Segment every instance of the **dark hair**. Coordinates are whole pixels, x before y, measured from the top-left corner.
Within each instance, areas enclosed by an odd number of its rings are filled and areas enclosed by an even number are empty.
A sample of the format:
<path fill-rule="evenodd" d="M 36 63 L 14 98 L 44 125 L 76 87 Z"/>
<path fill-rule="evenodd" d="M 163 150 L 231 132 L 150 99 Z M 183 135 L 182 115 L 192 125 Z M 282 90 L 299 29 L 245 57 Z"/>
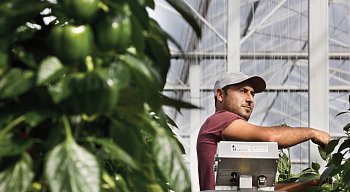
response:
<path fill-rule="evenodd" d="M 227 92 L 228 88 L 232 85 L 227 85 L 221 89 L 223 90 L 225 95 L 227 94 Z M 216 108 L 216 103 L 217 99 L 216 96 L 216 92 L 214 96 L 214 101 L 215 103 L 214 104 Z"/>

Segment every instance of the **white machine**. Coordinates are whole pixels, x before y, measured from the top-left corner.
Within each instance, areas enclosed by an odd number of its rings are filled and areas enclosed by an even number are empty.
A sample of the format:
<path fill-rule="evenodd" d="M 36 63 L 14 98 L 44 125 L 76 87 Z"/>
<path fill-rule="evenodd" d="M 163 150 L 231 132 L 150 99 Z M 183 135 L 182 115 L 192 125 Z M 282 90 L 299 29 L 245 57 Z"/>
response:
<path fill-rule="evenodd" d="M 274 191 L 275 180 L 279 155 L 278 150 L 278 146 L 276 142 L 246 142 L 222 141 L 218 143 L 215 169 L 216 171 L 216 184 L 215 191 Z"/>

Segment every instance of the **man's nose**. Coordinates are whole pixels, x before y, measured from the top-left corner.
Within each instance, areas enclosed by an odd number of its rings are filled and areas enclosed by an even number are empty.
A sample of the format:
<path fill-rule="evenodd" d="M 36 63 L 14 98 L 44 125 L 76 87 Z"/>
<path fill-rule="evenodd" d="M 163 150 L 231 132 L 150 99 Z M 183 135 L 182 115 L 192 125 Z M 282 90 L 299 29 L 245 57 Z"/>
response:
<path fill-rule="evenodd" d="M 248 94 L 246 98 L 246 102 L 250 104 L 252 104 L 254 101 L 254 97 L 250 94 Z"/>

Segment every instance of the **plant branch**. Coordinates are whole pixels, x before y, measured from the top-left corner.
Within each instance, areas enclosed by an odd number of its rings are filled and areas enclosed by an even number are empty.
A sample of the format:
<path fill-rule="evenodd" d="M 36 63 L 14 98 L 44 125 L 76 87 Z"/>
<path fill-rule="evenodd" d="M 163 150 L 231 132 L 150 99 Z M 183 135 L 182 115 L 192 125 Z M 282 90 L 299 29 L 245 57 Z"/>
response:
<path fill-rule="evenodd" d="M 62 118 L 63 124 L 65 129 L 66 135 L 67 140 L 73 139 L 71 129 L 67 115 L 64 115 Z"/>
<path fill-rule="evenodd" d="M 24 115 L 22 115 L 18 117 L 10 123 L 2 130 L 0 132 L 0 139 L 1 139 L 12 129 L 20 123 L 24 121 L 26 119 Z"/>

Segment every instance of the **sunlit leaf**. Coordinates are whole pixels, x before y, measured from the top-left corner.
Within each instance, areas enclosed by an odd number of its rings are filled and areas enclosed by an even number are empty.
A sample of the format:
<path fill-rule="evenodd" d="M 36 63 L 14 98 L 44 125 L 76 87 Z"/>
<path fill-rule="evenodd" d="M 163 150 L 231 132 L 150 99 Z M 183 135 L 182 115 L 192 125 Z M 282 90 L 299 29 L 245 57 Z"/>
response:
<path fill-rule="evenodd" d="M 100 186 L 101 180 L 100 169 L 97 161 L 95 156 L 83 148 L 76 144 L 74 140 L 68 138 L 66 141 L 56 146 L 53 150 L 49 152 L 45 166 L 45 171 L 47 178 L 51 191 L 56 192 L 68 191 L 77 192 L 96 192 L 100 191 Z"/>
<path fill-rule="evenodd" d="M 169 182 L 170 187 L 175 191 L 190 191 L 190 179 L 188 174 L 187 169 L 183 161 L 184 161 L 182 154 L 180 150 L 177 146 L 177 144 L 174 139 L 170 137 L 166 134 L 160 129 L 157 136 L 154 138 L 154 142 L 153 153 L 155 156 L 156 161 L 159 168 L 162 172 L 165 177 Z"/>
<path fill-rule="evenodd" d="M 32 160 L 28 154 L 24 153 L 19 161 L 13 164 L 14 165 L 3 170 L 0 174 L 0 191 L 5 192 L 24 192 L 28 191 L 34 177 L 34 174 L 32 170 Z"/>
<path fill-rule="evenodd" d="M 64 71 L 64 67 L 58 58 L 52 56 L 48 56 L 50 57 L 45 58 L 40 64 L 38 72 L 37 81 L 37 85 L 41 85 L 46 83 L 50 83 L 55 80 L 57 80 L 58 77 L 62 75 Z"/>

